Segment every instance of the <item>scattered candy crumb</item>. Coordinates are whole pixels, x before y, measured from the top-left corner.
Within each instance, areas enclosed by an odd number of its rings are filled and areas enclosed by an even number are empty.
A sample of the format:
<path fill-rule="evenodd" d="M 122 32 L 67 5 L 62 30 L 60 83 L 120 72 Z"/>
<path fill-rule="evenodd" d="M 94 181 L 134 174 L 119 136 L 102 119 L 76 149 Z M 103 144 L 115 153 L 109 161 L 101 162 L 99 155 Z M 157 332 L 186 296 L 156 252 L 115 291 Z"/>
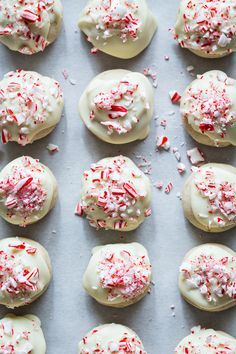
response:
<path fill-rule="evenodd" d="M 199 148 L 195 147 L 195 148 L 188 150 L 187 151 L 187 155 L 190 160 L 190 161 L 193 165 L 197 165 L 197 164 L 205 161 L 205 160 L 204 156 L 202 152 Z"/>
<path fill-rule="evenodd" d="M 170 144 L 169 140 L 167 136 L 159 136 L 161 137 L 157 137 L 157 142 L 156 144 L 157 150 L 163 149 L 165 150 L 169 150 L 170 146 Z"/>
<path fill-rule="evenodd" d="M 46 148 L 47 148 L 47 149 L 50 153 L 54 153 L 59 152 L 59 148 L 58 145 L 57 145 L 50 143 L 49 143 Z"/>
<path fill-rule="evenodd" d="M 157 74 L 156 70 L 152 67 L 147 67 L 149 68 L 144 68 L 143 73 L 146 77 L 150 77 L 152 79 L 153 83 L 153 87 L 156 88 L 158 86 L 157 81 Z"/>
<path fill-rule="evenodd" d="M 170 193 L 173 188 L 173 185 L 170 181 L 165 188 L 165 193 L 168 194 Z"/>
<path fill-rule="evenodd" d="M 169 92 L 169 95 L 172 103 L 175 104 L 179 103 L 181 99 L 181 95 L 175 90 L 173 90 Z"/>

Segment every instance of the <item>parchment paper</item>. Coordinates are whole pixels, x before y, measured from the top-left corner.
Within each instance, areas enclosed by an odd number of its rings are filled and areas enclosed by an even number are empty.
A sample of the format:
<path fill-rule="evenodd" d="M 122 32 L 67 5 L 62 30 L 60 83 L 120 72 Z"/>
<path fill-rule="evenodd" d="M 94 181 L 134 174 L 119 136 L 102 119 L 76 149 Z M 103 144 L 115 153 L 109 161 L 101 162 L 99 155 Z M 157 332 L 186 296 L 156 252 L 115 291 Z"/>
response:
<path fill-rule="evenodd" d="M 86 0 L 64 0 L 64 25 L 58 40 L 41 54 L 29 57 L 10 51 L 1 45 L 0 50 L 0 74 L 19 68 L 38 71 L 39 73 L 53 77 L 61 82 L 65 95 L 65 111 L 60 124 L 50 136 L 23 148 L 13 143 L 0 147 L 0 164 L 1 168 L 13 159 L 25 154 L 39 159 L 53 170 L 59 183 L 59 200 L 51 213 L 43 221 L 23 229 L 0 221 L 1 237 L 26 236 L 41 242 L 48 250 L 52 260 L 54 272 L 53 280 L 47 292 L 33 304 L 15 311 L 16 314 L 34 313 L 40 317 L 46 338 L 48 354 L 77 354 L 77 343 L 87 331 L 99 324 L 115 322 L 127 325 L 139 334 L 149 354 L 171 354 L 180 340 L 189 333 L 192 326 L 200 324 L 204 326 L 223 330 L 236 336 L 236 313 L 234 309 L 214 314 L 203 312 L 194 308 L 181 299 L 177 285 L 178 268 L 186 252 L 191 248 L 204 242 L 221 242 L 236 250 L 236 240 L 235 229 L 219 235 L 209 235 L 194 228 L 184 218 L 180 202 L 176 195 L 181 189 L 185 179 L 190 171 L 190 165 L 186 156 L 186 150 L 197 145 L 184 131 L 179 116 L 179 107 L 171 104 L 168 92 L 175 89 L 181 93 L 193 79 L 186 69 L 187 65 L 194 65 L 196 74 L 213 69 L 220 69 L 236 79 L 236 56 L 232 55 L 219 60 L 201 59 L 176 45 L 169 30 L 174 24 L 179 2 L 171 0 L 148 0 L 150 5 L 158 20 L 159 26 L 158 31 L 149 48 L 136 58 L 129 60 L 116 59 L 104 54 L 90 55 L 91 47 L 77 29 L 77 21 L 81 10 L 85 4 Z M 188 171 L 182 178 L 176 170 L 177 161 L 171 152 L 155 153 L 155 137 L 164 133 L 163 128 L 157 126 L 158 120 L 153 120 L 150 136 L 143 142 L 137 142 L 122 146 L 113 146 L 100 141 L 86 130 L 78 115 L 77 108 L 79 97 L 86 86 L 93 77 L 102 71 L 117 68 L 122 68 L 142 72 L 144 68 L 154 64 L 158 74 L 158 87 L 155 91 L 156 107 L 156 115 L 168 121 L 166 133 L 170 140 L 172 147 L 178 147 Z M 153 187 L 153 215 L 135 232 L 124 234 L 113 232 L 97 231 L 90 227 L 86 221 L 74 215 L 74 207 L 79 199 L 81 174 L 93 162 L 108 156 L 114 156 L 121 153 L 128 156 L 138 163 L 143 161 L 135 159 L 135 155 L 142 155 L 152 162 L 152 173 L 150 177 L 153 183 L 162 179 L 165 185 L 170 181 L 175 185 L 169 196 Z M 148 250 L 153 264 L 154 279 L 155 285 L 148 296 L 137 304 L 125 309 L 111 309 L 99 305 L 86 294 L 82 287 L 82 276 L 90 257 L 91 250 L 94 246 L 107 243 L 140 241 Z M 207 161 L 236 164 L 235 148 L 216 149 L 202 146 Z M 45 148 L 49 142 L 60 145 L 60 152 L 51 156 Z M 69 79 L 65 80 L 62 73 L 65 68 L 69 74 Z M 0 316 L 10 311 L 1 307 Z M 169 116 L 168 112 L 175 110 L 175 115 Z M 169 61 L 164 60 L 165 55 L 170 57 Z M 176 309 L 171 310 L 172 304 Z"/>

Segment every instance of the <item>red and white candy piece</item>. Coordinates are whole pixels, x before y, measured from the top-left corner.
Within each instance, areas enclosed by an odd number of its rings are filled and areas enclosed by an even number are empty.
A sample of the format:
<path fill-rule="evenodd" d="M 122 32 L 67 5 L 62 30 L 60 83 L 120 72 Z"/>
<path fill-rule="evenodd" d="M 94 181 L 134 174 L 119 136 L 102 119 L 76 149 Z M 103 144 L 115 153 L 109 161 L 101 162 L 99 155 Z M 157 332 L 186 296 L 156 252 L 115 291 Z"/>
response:
<path fill-rule="evenodd" d="M 157 138 L 157 143 L 156 145 L 158 150 L 160 149 L 169 150 L 170 146 L 170 142 L 168 137 L 166 136 L 161 136 Z"/>
<path fill-rule="evenodd" d="M 173 90 L 169 92 L 169 95 L 172 103 L 175 104 L 179 103 L 181 99 L 181 95 L 175 90 Z"/>
<path fill-rule="evenodd" d="M 189 157 L 190 161 L 193 165 L 196 165 L 200 163 L 205 161 L 205 160 L 204 156 L 202 152 L 199 148 L 196 147 L 187 151 L 187 156 Z"/>

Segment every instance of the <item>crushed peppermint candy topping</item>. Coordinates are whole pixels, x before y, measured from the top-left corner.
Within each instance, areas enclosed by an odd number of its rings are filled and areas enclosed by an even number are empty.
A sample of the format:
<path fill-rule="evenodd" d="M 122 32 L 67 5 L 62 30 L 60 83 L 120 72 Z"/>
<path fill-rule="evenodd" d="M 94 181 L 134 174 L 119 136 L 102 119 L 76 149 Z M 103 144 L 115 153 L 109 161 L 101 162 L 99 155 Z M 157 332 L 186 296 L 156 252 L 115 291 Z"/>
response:
<path fill-rule="evenodd" d="M 115 36 L 121 39 L 123 43 L 127 42 L 129 40 L 137 40 L 141 25 L 141 20 L 137 16 L 137 12 L 139 7 L 137 2 L 134 0 L 100 0 L 99 5 L 93 6 L 88 5 L 87 14 L 91 19 L 92 23 L 94 23 L 96 27 L 95 38 L 97 40 L 103 39 L 105 41 Z"/>
<path fill-rule="evenodd" d="M 31 354 L 33 349 L 34 349 L 32 345 L 29 341 L 29 337 L 31 333 L 29 331 L 25 331 L 19 332 L 13 327 L 13 323 L 10 319 L 4 318 L 0 323 L 0 338 L 1 336 L 0 353 L 3 354 Z M 4 344 L 4 336 L 7 336 L 7 341 L 6 339 L 7 344 Z"/>
<path fill-rule="evenodd" d="M 11 297 L 14 301 L 17 299 L 22 300 L 23 298 L 26 304 L 29 301 L 33 293 L 38 293 L 39 269 L 35 267 L 31 269 L 23 264 L 19 257 L 18 252 L 25 252 L 29 255 L 34 255 L 37 251 L 37 249 L 26 243 L 19 240 L 8 245 L 9 253 L 4 251 L 5 250 L 0 250 L 0 289 L 1 293 Z"/>
<path fill-rule="evenodd" d="M 178 148 L 176 147 L 175 146 L 172 150 L 173 153 L 177 161 L 180 162 L 181 160 L 181 155 Z"/>
<path fill-rule="evenodd" d="M 201 294 L 210 302 L 216 303 L 218 299 L 226 296 L 236 300 L 236 258 L 231 256 L 218 259 L 212 255 L 202 254 L 194 259 L 189 260 L 183 263 L 180 268 L 180 271 L 187 283 L 190 288 L 198 288 Z"/>
<path fill-rule="evenodd" d="M 228 77 L 224 75 L 223 79 L 226 86 L 223 87 L 212 80 L 209 83 L 207 88 L 203 89 L 190 86 L 186 93 L 186 101 L 183 102 L 182 115 L 187 119 L 189 124 L 196 126 L 201 133 L 210 135 L 211 133 L 216 134 L 222 139 L 225 138 L 228 127 L 232 127 L 236 122 L 236 111 L 232 111 L 233 102 L 227 93 Z M 198 77 L 198 80 L 204 80 L 205 76 L 203 75 Z M 218 74 L 217 78 L 221 83 L 222 81 Z"/>
<path fill-rule="evenodd" d="M 58 82 L 50 78 L 50 85 L 48 82 L 44 83 L 44 79 L 40 74 L 19 70 L 15 71 L 17 72 L 10 72 L 6 74 L 4 78 L 0 83 L 0 126 L 2 142 L 4 144 L 12 140 L 17 141 L 20 145 L 25 145 L 30 142 L 30 134 L 35 131 L 40 127 L 43 127 L 48 120 L 53 110 L 52 100 L 57 100 L 62 104 L 63 100 L 63 96 L 61 88 Z"/>
<path fill-rule="evenodd" d="M 85 348 L 82 348 L 81 354 L 104 354 L 104 352 L 110 353 L 113 354 L 119 353 L 120 354 L 147 354 L 147 353 L 143 348 L 142 342 L 141 341 L 138 337 L 137 335 L 132 335 L 128 333 L 124 333 L 122 337 L 119 339 L 114 340 L 110 339 L 104 344 L 97 340 L 95 345 L 92 349 L 92 351 L 88 348 L 87 350 L 86 348 L 86 344 L 89 343 L 89 339 L 93 337 L 93 335 L 99 336 L 99 328 L 90 332 L 87 336 L 83 338 L 83 343 L 85 346 Z M 104 347 L 105 344 L 105 348 Z"/>
<path fill-rule="evenodd" d="M 157 88 L 158 85 L 157 80 L 157 71 L 155 67 L 156 66 L 152 66 L 150 67 L 144 68 L 143 73 L 146 77 L 150 77 L 152 79 L 152 83 L 154 88 Z"/>
<path fill-rule="evenodd" d="M 18 166 L 16 165 L 12 167 L 11 172 L 7 174 L 4 178 L 0 180 L 0 203 L 4 205 L 7 209 L 8 216 L 11 217 L 18 214 L 26 219 L 28 217 L 33 213 L 42 209 L 46 200 L 47 194 L 42 185 L 40 179 L 35 176 L 32 172 L 42 172 L 37 160 L 33 160 L 23 156 L 22 160 L 23 166 Z"/>
<path fill-rule="evenodd" d="M 199 353 L 220 354 L 235 354 L 235 346 L 234 341 L 229 336 L 223 335 L 213 330 L 203 329 L 199 326 L 198 326 L 191 329 L 191 335 L 187 337 L 185 342 L 185 340 L 175 349 L 175 354 L 195 354 Z"/>
<path fill-rule="evenodd" d="M 94 97 L 93 102 L 93 108 L 90 113 L 90 120 L 93 121 L 94 120 L 99 122 L 103 126 L 107 129 L 107 134 L 111 135 L 115 133 L 120 135 L 128 133 L 139 123 L 140 119 L 140 113 L 135 106 L 135 103 L 142 103 L 146 110 L 150 110 L 149 104 L 146 99 L 145 93 L 138 93 L 139 85 L 128 80 L 118 82 L 120 83 L 117 86 L 112 88 L 109 92 L 101 92 Z"/>
<path fill-rule="evenodd" d="M 84 176 L 85 181 L 90 181 L 91 178 L 92 185 L 82 198 L 77 208 L 76 214 L 82 215 L 83 213 L 86 214 L 91 226 L 99 229 L 108 227 L 107 222 L 109 223 L 111 219 L 113 224 L 113 229 L 118 230 L 127 228 L 129 222 L 137 222 L 141 217 L 145 217 L 150 215 L 149 207 L 144 211 L 141 206 L 147 195 L 145 190 L 141 192 L 138 191 L 134 183 L 136 179 L 139 180 L 142 178 L 142 173 L 136 168 L 131 170 L 130 174 L 130 178 L 123 176 L 123 169 L 125 168 L 127 161 L 122 155 L 121 157 L 114 158 L 111 162 L 102 164 L 100 162 L 91 165 L 91 169 L 89 171 L 85 171 Z M 101 218 L 95 220 L 93 217 L 96 210 L 100 212 Z"/>
<path fill-rule="evenodd" d="M 236 223 L 236 184 L 231 183 L 227 181 L 221 181 L 217 179 L 213 171 L 214 170 L 208 170 L 204 171 L 200 170 L 195 172 L 196 176 L 194 181 L 197 189 L 202 196 L 208 199 L 209 203 L 208 210 L 209 215 L 221 213 L 222 217 L 217 216 L 214 219 L 215 222 L 221 226 L 225 226 L 226 220 L 233 223 Z"/>
<path fill-rule="evenodd" d="M 121 296 L 123 299 L 130 300 L 134 299 L 143 294 L 149 285 L 150 281 L 151 273 L 151 266 L 146 256 L 145 255 L 137 257 L 133 255 L 128 251 L 124 249 L 120 253 L 120 257 L 114 253 L 108 251 L 103 256 L 99 263 L 98 268 L 98 272 L 101 285 L 103 288 L 108 290 L 108 300 L 111 301 L 116 298 Z"/>
<path fill-rule="evenodd" d="M 6 37 L 16 41 L 18 39 L 21 45 L 18 50 L 18 51 L 24 54 L 33 54 L 37 52 L 42 51 L 49 45 L 48 36 L 49 29 L 53 16 L 55 16 L 55 0 L 35 0 L 30 2 L 27 0 L 22 0 L 15 2 L 11 2 L 4 0 L 0 0 L 1 15 L 0 26 L 0 37 Z M 47 28 L 47 31 L 43 30 Z"/>
<path fill-rule="evenodd" d="M 206 1 L 202 0 L 192 0 L 186 3 L 185 11 L 182 15 L 182 20 L 185 22 L 181 29 L 181 34 L 176 28 L 175 32 L 175 37 L 181 46 L 187 48 L 194 50 L 200 50 L 211 54 L 219 52 L 230 53 L 232 52 L 230 45 L 236 34 L 236 28 L 235 17 L 236 11 L 234 1 L 214 1 L 210 0 Z"/>
<path fill-rule="evenodd" d="M 195 148 L 188 150 L 187 151 L 187 155 L 190 160 L 190 162 L 194 165 L 198 165 L 200 163 L 205 161 L 205 159 L 203 153 L 199 148 L 195 147 Z"/>

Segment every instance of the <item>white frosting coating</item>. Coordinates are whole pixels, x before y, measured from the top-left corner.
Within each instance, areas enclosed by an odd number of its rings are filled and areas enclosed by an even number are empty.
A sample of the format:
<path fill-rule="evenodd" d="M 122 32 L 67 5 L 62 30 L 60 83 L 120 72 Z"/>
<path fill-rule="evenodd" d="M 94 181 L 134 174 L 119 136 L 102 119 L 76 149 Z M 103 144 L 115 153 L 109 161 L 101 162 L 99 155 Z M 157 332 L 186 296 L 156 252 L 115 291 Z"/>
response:
<path fill-rule="evenodd" d="M 101 304 L 114 307 L 124 307 L 132 304 L 138 301 L 146 295 L 150 287 L 151 275 L 151 267 L 147 251 L 140 243 L 132 243 L 128 244 L 112 244 L 93 248 L 92 257 L 83 278 L 83 284 L 86 291 Z"/>
<path fill-rule="evenodd" d="M 151 198 L 151 188 L 149 180 L 144 174 L 129 158 L 122 156 L 117 156 L 103 159 L 96 163 L 91 165 L 90 170 L 85 171 L 82 179 L 81 198 L 80 205 L 82 210 L 86 215 L 90 225 L 98 229 L 107 229 L 123 231 L 128 231 L 136 229 L 144 220 L 145 218 L 151 214 L 150 204 Z"/>
<path fill-rule="evenodd" d="M 79 344 L 79 349 L 78 354 L 114 354 L 118 353 L 123 354 L 127 353 L 128 354 L 147 354 L 140 339 L 134 331 L 129 328 L 119 324 L 106 324 L 95 328 L 88 333 L 82 340 Z"/>
<path fill-rule="evenodd" d="M 104 72 L 95 77 L 88 86 L 81 97 L 79 104 L 79 109 L 80 115 L 89 130 L 99 138 L 104 141 L 114 144 L 122 144 L 146 138 L 149 133 L 150 127 L 150 121 L 152 117 L 154 108 L 154 95 L 152 86 L 147 78 L 142 74 L 121 69 L 117 69 Z"/>
<path fill-rule="evenodd" d="M 222 71 L 214 70 L 201 75 L 189 85 L 182 96 L 180 109 L 184 120 L 190 133 L 197 141 L 211 145 L 219 146 L 221 144 L 231 144 L 236 146 L 236 81 L 230 78 L 224 73 Z M 206 140 L 202 140 L 203 134 Z M 190 125 L 190 131 L 188 128 Z"/>
<path fill-rule="evenodd" d="M 198 0 L 182 0 L 180 4 L 177 20 L 175 27 L 175 37 L 181 46 L 190 50 L 199 56 L 213 58 L 221 57 L 229 54 L 236 50 L 236 8 L 234 0 L 216 0 L 212 1 Z"/>
<path fill-rule="evenodd" d="M 148 8 L 146 0 L 89 0 L 87 5 L 81 13 L 78 25 L 81 30 L 86 34 L 88 41 L 92 43 L 94 47 L 105 53 L 120 58 L 127 59 L 136 56 L 146 48 L 150 42 L 156 30 L 157 26 L 156 20 L 152 13 Z"/>
<path fill-rule="evenodd" d="M 0 320 L 0 354 L 46 354 L 46 345 L 39 318 L 33 315 L 17 316 L 12 314 L 7 314 L 4 318 Z"/>
<path fill-rule="evenodd" d="M 174 354 L 216 354 L 220 353 L 225 354 L 236 354 L 236 339 L 229 335 L 225 333 L 220 331 L 216 331 L 212 329 L 202 329 L 199 327 L 195 327 L 191 330 L 191 334 L 183 339 L 179 344 L 175 350 Z"/>
<path fill-rule="evenodd" d="M 57 183 L 55 178 L 51 171 L 37 160 L 27 156 L 23 156 L 14 160 L 4 167 L 0 174 L 0 215 L 8 222 L 21 226 L 25 226 L 36 222 L 43 218 L 50 211 L 54 205 L 57 197 Z"/>
<path fill-rule="evenodd" d="M 51 265 L 49 256 L 45 248 L 38 243 L 32 240 L 24 238 L 13 237 L 11 238 L 7 238 L 0 240 L 0 304 L 7 306 L 9 308 L 19 307 L 31 303 L 44 293 L 48 286 L 51 279 Z"/>
<path fill-rule="evenodd" d="M 180 267 L 179 280 L 179 286 L 181 293 L 186 300 L 194 306 L 200 309 L 208 311 L 221 311 L 233 306 L 236 304 L 236 253 L 232 250 L 222 245 L 208 243 L 194 248 L 189 251 L 185 257 Z"/>
<path fill-rule="evenodd" d="M 183 196 L 183 203 L 191 210 L 191 214 L 194 220 L 189 219 L 192 222 L 196 221 L 199 228 L 210 231 L 221 231 L 234 227 L 236 224 L 236 169 L 231 166 L 222 164 L 206 164 L 196 169 L 189 178 L 185 184 Z"/>
<path fill-rule="evenodd" d="M 19 1 L 17 0 L 0 0 L 0 41 L 10 49 L 16 51 L 29 55 L 42 51 L 51 43 L 56 39 L 61 28 L 62 16 L 62 6 L 60 0 L 36 0 L 32 1 L 24 0 Z"/>
<path fill-rule="evenodd" d="M 2 140 L 3 144 L 9 141 L 15 141 L 22 145 L 25 145 L 41 138 L 49 134 L 60 120 L 63 107 L 63 94 L 59 83 L 51 78 L 43 76 L 35 72 L 19 70 L 15 72 L 8 72 L 0 83 L 0 125 Z"/>

